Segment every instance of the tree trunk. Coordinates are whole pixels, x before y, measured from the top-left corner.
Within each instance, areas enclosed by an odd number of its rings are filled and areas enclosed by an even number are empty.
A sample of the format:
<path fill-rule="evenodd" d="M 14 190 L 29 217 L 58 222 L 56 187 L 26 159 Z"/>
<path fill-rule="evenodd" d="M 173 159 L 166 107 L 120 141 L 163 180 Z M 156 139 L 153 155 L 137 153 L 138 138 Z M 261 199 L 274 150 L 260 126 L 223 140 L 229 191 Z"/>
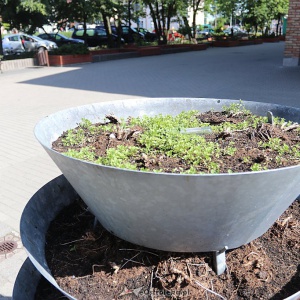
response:
<path fill-rule="evenodd" d="M 196 38 L 197 34 L 196 33 L 196 18 L 199 8 L 200 4 L 202 0 L 193 0 L 193 15 L 192 26 L 193 30 L 192 37 L 195 38 Z"/>
<path fill-rule="evenodd" d="M 152 4 L 151 2 L 149 3 L 148 4 L 150 11 L 151 16 L 154 24 L 155 33 L 158 39 L 158 44 L 159 42 L 160 44 L 161 36 L 157 22 L 157 20 L 156 15 Z"/>
<path fill-rule="evenodd" d="M 133 1 L 128 0 L 128 26 L 131 27 L 131 2 Z"/>
<path fill-rule="evenodd" d="M 104 25 L 108 39 L 108 47 L 111 48 L 113 47 L 112 30 L 111 29 L 110 20 L 109 16 L 104 12 L 106 11 L 101 11 L 101 12 L 103 19 Z"/>
<path fill-rule="evenodd" d="M 188 37 L 190 41 L 192 37 L 191 30 L 191 29 L 189 25 L 188 20 L 186 16 L 184 16 L 182 17 L 184 24 L 184 26 L 187 28 L 188 32 Z"/>

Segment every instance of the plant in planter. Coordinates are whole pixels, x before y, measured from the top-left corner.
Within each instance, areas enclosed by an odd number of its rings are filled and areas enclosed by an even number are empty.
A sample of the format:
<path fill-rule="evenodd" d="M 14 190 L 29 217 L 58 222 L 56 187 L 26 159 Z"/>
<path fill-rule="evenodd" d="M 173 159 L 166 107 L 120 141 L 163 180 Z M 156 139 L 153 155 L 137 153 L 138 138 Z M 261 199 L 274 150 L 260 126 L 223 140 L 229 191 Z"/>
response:
<path fill-rule="evenodd" d="M 261 36 L 251 35 L 249 36 L 249 40 L 253 42 L 255 44 L 262 44 L 263 42 L 263 38 L 262 40 Z"/>
<path fill-rule="evenodd" d="M 227 47 L 238 46 L 239 44 L 239 40 L 234 36 L 232 37 L 227 34 L 225 34 L 222 32 L 218 33 L 214 33 L 213 36 L 214 41 L 213 42 L 213 46 L 218 47 Z"/>
<path fill-rule="evenodd" d="M 216 32 L 212 34 L 213 40 L 218 41 L 222 40 L 226 40 L 228 36 L 229 35 L 227 35 L 223 32 Z"/>
<path fill-rule="evenodd" d="M 264 34 L 260 37 L 262 38 L 264 42 L 278 42 L 280 41 L 280 37 L 275 35 L 275 33 L 270 33 L 272 34 Z"/>
<path fill-rule="evenodd" d="M 52 143 L 64 132 L 77 126 L 84 117 L 94 123 L 103 122 L 104 117 L 112 113 L 121 118 L 148 116 L 163 114 L 177 115 L 184 111 L 197 110 L 201 112 L 212 110 L 220 111 L 224 106 L 239 102 L 231 100 L 187 98 L 159 99 L 139 99 L 102 103 L 73 108 L 48 116 L 37 124 L 35 131 L 36 137 L 103 226 L 118 237 L 138 245 L 166 251 L 187 252 L 202 252 L 213 251 L 216 271 L 219 275 L 225 268 L 225 250 L 239 247 L 262 235 L 275 221 L 300 193 L 297 186 L 300 176 L 300 166 L 286 166 L 278 169 L 247 172 L 207 174 L 175 174 L 132 170 L 84 161 L 64 155 L 52 149 Z M 266 116 L 268 111 L 272 111 L 274 116 L 297 122 L 300 109 L 271 104 L 252 102 L 244 102 L 246 108 L 257 115 Z M 234 146 L 228 145 L 227 154 L 234 152 Z M 261 135 L 269 133 L 261 128 Z"/>
<path fill-rule="evenodd" d="M 79 126 L 64 133 L 57 141 L 53 142 L 53 149 L 68 156 L 104 165 L 133 170 L 188 174 L 219 173 L 254 171 L 271 169 L 300 163 L 300 152 L 298 148 L 299 132 L 297 123 L 290 124 L 279 118 L 273 118 L 272 124 L 268 123 L 268 116 L 262 117 L 253 115 L 240 104 L 233 104 L 228 107 L 224 107 L 222 112 L 210 112 L 185 111 L 176 116 L 167 115 L 147 116 L 135 118 L 130 116 L 127 120 L 122 120 L 109 114 L 103 123 L 93 124 L 88 119 L 83 119 Z"/>
<path fill-rule="evenodd" d="M 86 45 L 82 44 L 65 44 L 60 47 L 53 50 L 49 52 L 49 55 L 85 55 L 90 53 L 88 48 Z"/>
<path fill-rule="evenodd" d="M 83 44 L 66 44 L 54 50 L 49 52 L 49 61 L 50 65 L 61 65 L 78 63 L 87 62 L 91 62 L 92 60 L 92 56 L 91 58 L 90 52 L 87 46 Z"/>

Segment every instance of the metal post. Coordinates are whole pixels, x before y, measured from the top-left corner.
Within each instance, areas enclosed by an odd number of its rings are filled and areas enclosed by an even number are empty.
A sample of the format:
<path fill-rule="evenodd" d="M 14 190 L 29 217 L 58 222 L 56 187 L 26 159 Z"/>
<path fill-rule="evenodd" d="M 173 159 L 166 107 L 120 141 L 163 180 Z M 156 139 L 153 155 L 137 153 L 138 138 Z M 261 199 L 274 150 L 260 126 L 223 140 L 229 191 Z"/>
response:
<path fill-rule="evenodd" d="M 219 275 L 220 275 L 225 271 L 226 267 L 226 259 L 225 252 L 228 248 L 226 245 L 222 250 L 216 251 L 213 252 L 213 262 L 214 270 L 218 276 Z"/>
<path fill-rule="evenodd" d="M 0 14 L 0 56 L 3 56 L 3 52 L 2 37 L 2 17 Z"/>

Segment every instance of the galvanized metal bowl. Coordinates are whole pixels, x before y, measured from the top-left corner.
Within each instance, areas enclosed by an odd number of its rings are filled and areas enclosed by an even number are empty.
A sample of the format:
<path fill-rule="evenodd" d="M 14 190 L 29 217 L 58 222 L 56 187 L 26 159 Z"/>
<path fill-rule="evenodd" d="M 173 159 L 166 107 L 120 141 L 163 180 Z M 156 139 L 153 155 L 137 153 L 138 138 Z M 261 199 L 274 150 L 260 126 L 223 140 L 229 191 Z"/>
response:
<path fill-rule="evenodd" d="M 145 98 L 139 99 L 99 103 L 72 108 L 52 114 L 41 120 L 35 127 L 35 136 L 71 184 L 105 228 L 120 238 L 136 244 L 160 250 L 182 252 L 195 252 L 218 251 L 226 247 L 235 248 L 245 244 L 262 235 L 299 195 L 300 165 L 267 171 L 226 174 L 191 175 L 143 172 L 122 169 L 95 164 L 68 157 L 51 149 L 52 142 L 68 129 L 76 127 L 83 117 L 95 122 L 103 121 L 105 115 L 111 113 L 121 117 L 163 114 L 175 115 L 185 110 L 196 109 L 200 111 L 214 110 L 220 111 L 224 105 L 230 105 L 238 100 L 193 98 Z M 272 104 L 244 101 L 245 107 L 257 115 L 266 115 L 269 110 L 275 115 L 296 122 L 300 120 L 300 109 Z"/>

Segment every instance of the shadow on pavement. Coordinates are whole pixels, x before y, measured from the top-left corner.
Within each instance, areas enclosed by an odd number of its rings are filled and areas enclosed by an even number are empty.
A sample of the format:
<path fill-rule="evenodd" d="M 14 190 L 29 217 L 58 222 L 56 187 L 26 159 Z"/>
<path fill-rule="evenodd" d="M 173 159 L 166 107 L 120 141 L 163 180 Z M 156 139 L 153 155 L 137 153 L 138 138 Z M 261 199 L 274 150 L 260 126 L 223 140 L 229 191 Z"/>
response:
<path fill-rule="evenodd" d="M 298 99 L 300 92 L 300 67 L 282 67 L 284 43 L 255 45 L 236 48 L 210 48 L 204 51 L 197 51 L 174 54 L 117 60 L 74 66 L 74 70 L 70 70 L 69 66 L 65 72 L 21 82 L 27 84 L 98 92 L 147 97 L 201 97 L 216 98 L 239 99 L 251 101 L 279 103 L 292 106 L 300 106 Z"/>

